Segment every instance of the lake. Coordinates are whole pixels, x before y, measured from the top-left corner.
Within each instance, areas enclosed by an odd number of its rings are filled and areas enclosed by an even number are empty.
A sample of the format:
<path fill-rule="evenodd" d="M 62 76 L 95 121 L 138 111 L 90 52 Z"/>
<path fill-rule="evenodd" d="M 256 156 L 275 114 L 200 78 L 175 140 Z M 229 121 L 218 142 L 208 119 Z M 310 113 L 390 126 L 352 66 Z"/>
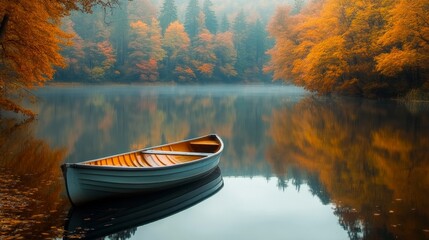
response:
<path fill-rule="evenodd" d="M 32 107 L 38 114 L 38 120 L 18 123 L 14 120 L 1 119 L 0 146 L 0 239 L 74 239 L 79 238 L 122 239 L 429 239 L 429 203 L 427 196 L 429 189 L 429 103 L 421 102 L 406 103 L 390 100 L 371 100 L 341 97 L 317 97 L 297 87 L 277 85 L 154 86 L 120 86 L 104 86 L 46 87 L 36 91 L 37 103 Z M 111 202 L 104 201 L 88 208 L 72 208 L 66 196 L 60 165 L 64 162 L 77 162 L 202 135 L 216 132 L 226 143 L 218 170 L 207 178 L 170 191 Z"/>

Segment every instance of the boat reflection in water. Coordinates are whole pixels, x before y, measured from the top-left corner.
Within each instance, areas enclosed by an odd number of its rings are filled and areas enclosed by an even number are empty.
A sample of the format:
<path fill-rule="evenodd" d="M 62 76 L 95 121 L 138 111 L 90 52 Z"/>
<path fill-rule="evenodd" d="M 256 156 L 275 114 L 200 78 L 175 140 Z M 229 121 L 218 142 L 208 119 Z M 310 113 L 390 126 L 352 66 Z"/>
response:
<path fill-rule="evenodd" d="M 153 222 L 172 215 L 193 206 L 218 192 L 223 186 L 223 181 L 220 169 L 217 167 L 210 175 L 190 183 L 174 188 L 150 194 L 141 195 L 126 199 L 113 200 L 101 203 L 95 203 L 79 207 L 73 207 L 70 209 L 68 219 L 65 224 L 65 228 L 64 239 L 89 239 L 102 238 L 112 235 L 120 235 L 122 239 L 129 237 L 135 232 L 137 227 Z"/>

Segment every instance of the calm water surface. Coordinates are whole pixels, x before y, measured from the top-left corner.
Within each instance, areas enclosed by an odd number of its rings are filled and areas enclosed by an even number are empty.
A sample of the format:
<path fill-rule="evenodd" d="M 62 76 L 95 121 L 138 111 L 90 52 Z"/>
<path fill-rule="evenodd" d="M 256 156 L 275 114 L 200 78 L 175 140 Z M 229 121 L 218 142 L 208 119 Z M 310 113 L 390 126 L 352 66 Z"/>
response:
<path fill-rule="evenodd" d="M 39 115 L 38 120 L 19 124 L 11 120 L 1 119 L 0 147 L 0 239 L 62 238 L 151 239 L 429 239 L 429 203 L 427 196 L 429 189 L 429 103 L 406 104 L 395 101 L 313 97 L 299 88 L 284 86 L 113 86 L 106 87 L 86 86 L 82 87 L 48 87 L 36 91 L 40 101 L 33 107 Z M 59 166 L 64 162 L 76 162 L 216 132 L 224 139 L 225 148 L 218 171 L 206 179 L 172 190 L 154 195 L 101 203 L 85 208 L 71 208 L 64 191 L 63 181 Z"/>

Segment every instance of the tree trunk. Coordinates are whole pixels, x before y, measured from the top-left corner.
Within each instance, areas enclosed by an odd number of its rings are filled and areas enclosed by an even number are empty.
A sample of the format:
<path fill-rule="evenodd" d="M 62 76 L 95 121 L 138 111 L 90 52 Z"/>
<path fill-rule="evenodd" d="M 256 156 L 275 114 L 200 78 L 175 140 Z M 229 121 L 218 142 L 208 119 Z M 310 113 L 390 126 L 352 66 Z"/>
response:
<path fill-rule="evenodd" d="M 3 40 L 5 35 L 7 25 L 9 18 L 9 14 L 6 13 L 3 17 L 0 23 L 0 43 L 4 41 Z"/>

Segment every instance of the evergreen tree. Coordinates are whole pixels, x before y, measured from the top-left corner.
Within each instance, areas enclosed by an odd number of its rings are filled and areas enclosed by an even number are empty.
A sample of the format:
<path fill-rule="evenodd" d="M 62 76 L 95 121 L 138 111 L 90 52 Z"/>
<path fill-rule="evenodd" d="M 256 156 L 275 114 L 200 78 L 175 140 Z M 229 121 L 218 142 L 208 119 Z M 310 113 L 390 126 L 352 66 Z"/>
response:
<path fill-rule="evenodd" d="M 256 65 L 260 75 L 262 75 L 262 71 L 265 59 L 266 45 L 267 33 L 265 30 L 264 26 L 260 20 L 258 19 L 254 25 L 253 28 L 252 34 L 253 34 L 252 38 L 252 42 L 250 42 L 250 44 L 255 46 L 254 59 L 255 66 Z"/>
<path fill-rule="evenodd" d="M 205 23 L 206 27 L 212 34 L 216 34 L 217 32 L 218 25 L 216 16 L 213 10 L 211 9 L 213 4 L 212 3 L 210 0 L 205 0 L 203 6 L 203 11 L 205 18 Z"/>
<path fill-rule="evenodd" d="M 128 51 L 129 37 L 129 28 L 128 9 L 128 5 L 127 1 L 121 1 L 121 7 L 116 9 L 114 13 L 112 21 L 113 25 L 111 40 L 113 46 L 117 57 L 116 67 L 121 68 L 125 63 L 127 59 Z"/>
<path fill-rule="evenodd" d="M 190 0 L 190 1 L 187 7 L 185 18 L 185 24 L 184 22 L 185 29 L 188 35 L 191 39 L 195 38 L 198 34 L 200 30 L 201 26 L 200 25 L 200 9 L 199 5 L 198 0 Z"/>
<path fill-rule="evenodd" d="M 234 20 L 232 28 L 234 36 L 233 35 L 234 41 L 234 45 L 237 52 L 237 59 L 235 68 L 241 77 L 246 68 L 247 64 L 247 55 L 248 53 L 246 48 L 247 28 L 248 28 L 243 11 L 241 11 L 236 17 Z"/>
<path fill-rule="evenodd" d="M 214 42 L 215 46 L 214 51 L 216 55 L 216 74 L 224 81 L 231 81 L 232 78 L 237 76 L 237 72 L 234 67 L 236 60 L 236 51 L 234 47 L 233 38 L 233 34 L 230 32 L 224 32 L 216 34 Z"/>
<path fill-rule="evenodd" d="M 160 25 L 162 30 L 162 34 L 166 33 L 165 32 L 165 31 L 171 23 L 177 20 L 177 8 L 174 2 L 174 0 L 165 0 L 161 9 L 161 10 L 159 18 Z"/>
<path fill-rule="evenodd" d="M 263 69 L 264 65 L 267 60 L 265 53 L 267 49 L 267 32 L 265 31 L 263 23 L 262 23 L 259 18 L 256 22 L 247 24 L 247 30 L 245 34 L 245 38 L 244 47 L 240 47 L 246 51 L 240 53 L 242 70 L 241 74 L 248 80 L 254 80 L 261 81 L 264 77 Z"/>
<path fill-rule="evenodd" d="M 228 19 L 226 14 L 224 14 L 222 19 L 221 21 L 220 28 L 220 32 L 223 32 L 221 33 L 229 31 L 230 27 L 230 23 Z"/>

